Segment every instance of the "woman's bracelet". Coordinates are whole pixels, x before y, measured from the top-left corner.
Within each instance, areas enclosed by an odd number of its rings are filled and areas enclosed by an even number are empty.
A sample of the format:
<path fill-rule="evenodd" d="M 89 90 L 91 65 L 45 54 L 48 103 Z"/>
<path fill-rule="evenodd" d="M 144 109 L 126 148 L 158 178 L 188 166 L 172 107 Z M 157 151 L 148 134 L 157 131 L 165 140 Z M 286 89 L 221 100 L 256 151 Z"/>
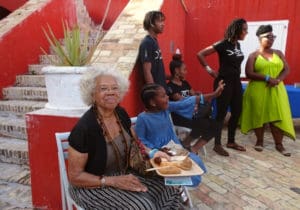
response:
<path fill-rule="evenodd" d="M 265 81 L 268 82 L 269 82 L 270 78 L 270 76 L 268 75 L 265 76 Z"/>
<path fill-rule="evenodd" d="M 105 177 L 103 176 L 99 176 L 100 183 L 100 187 L 104 187 L 106 182 Z"/>
<path fill-rule="evenodd" d="M 209 65 L 206 65 L 205 68 L 208 73 L 211 74 L 213 71 Z"/>
<path fill-rule="evenodd" d="M 149 157 L 151 160 L 154 156 L 157 151 L 158 153 L 158 149 L 152 149 L 149 153 Z"/>

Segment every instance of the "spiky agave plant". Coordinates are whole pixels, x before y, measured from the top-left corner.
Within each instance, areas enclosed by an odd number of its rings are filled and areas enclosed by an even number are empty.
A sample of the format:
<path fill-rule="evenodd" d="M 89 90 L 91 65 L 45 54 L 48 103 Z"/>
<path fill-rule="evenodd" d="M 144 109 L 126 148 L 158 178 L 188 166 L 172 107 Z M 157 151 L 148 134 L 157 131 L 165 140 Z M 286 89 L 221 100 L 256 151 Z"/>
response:
<path fill-rule="evenodd" d="M 67 22 L 63 22 L 63 32 L 64 30 L 63 44 L 58 40 L 54 34 L 49 24 L 47 25 L 48 31 L 43 27 L 43 31 L 51 47 L 54 51 L 58 59 L 53 59 L 55 58 L 49 56 L 47 52 L 42 48 L 43 54 L 48 55 L 48 59 L 50 60 L 53 65 L 62 66 L 83 66 L 88 65 L 94 61 L 98 56 L 93 56 L 102 37 L 97 37 L 95 42 L 93 44 L 89 44 L 89 36 L 90 32 L 87 30 L 82 31 L 78 25 L 73 26 L 75 27 L 70 28 Z"/>

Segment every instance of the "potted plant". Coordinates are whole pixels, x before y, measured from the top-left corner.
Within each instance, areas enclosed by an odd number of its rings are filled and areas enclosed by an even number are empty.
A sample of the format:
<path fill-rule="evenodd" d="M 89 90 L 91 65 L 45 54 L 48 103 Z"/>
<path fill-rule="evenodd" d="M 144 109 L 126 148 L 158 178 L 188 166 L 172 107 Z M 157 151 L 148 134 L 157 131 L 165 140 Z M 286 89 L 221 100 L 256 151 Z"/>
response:
<path fill-rule="evenodd" d="M 84 31 L 77 25 L 71 28 L 66 22 L 63 25 L 64 36 L 62 42 L 56 38 L 50 26 L 48 24 L 48 30 L 43 29 L 45 35 L 50 45 L 56 56 L 54 58 L 48 55 L 44 49 L 41 49 L 51 62 L 52 66 L 47 66 L 42 69 L 42 72 L 45 76 L 45 80 L 48 97 L 48 103 L 46 104 L 46 108 L 63 110 L 86 109 L 87 107 L 83 102 L 80 95 L 79 86 L 80 76 L 87 70 L 89 65 L 97 58 L 94 54 L 101 39 L 100 35 L 96 38 L 94 43 L 90 44 L 89 41 L 90 31 Z"/>

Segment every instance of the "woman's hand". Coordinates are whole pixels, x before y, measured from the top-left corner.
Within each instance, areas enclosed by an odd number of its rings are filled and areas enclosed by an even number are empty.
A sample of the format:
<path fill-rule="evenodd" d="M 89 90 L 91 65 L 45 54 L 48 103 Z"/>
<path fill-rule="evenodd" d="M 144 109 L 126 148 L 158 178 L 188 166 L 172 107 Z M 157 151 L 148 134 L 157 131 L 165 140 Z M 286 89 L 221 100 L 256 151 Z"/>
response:
<path fill-rule="evenodd" d="M 131 174 L 127 174 L 129 175 L 112 176 L 104 178 L 106 179 L 105 185 L 108 186 L 114 187 L 119 189 L 131 191 L 140 192 L 145 192 L 148 190 L 146 186 L 141 183 L 137 177 Z"/>
<path fill-rule="evenodd" d="M 267 83 L 269 85 L 267 86 L 273 87 L 277 86 L 280 82 L 280 80 L 275 78 L 272 78 L 270 77 Z"/>
<path fill-rule="evenodd" d="M 154 158 L 158 157 L 168 159 L 166 160 L 170 161 L 170 156 L 166 153 L 161 151 L 157 151 L 154 155 L 153 158 Z"/>
<path fill-rule="evenodd" d="M 218 86 L 216 90 L 213 92 L 215 92 L 215 96 L 218 97 L 220 94 L 221 96 L 221 94 L 224 89 L 225 84 L 223 80 L 220 80 L 218 84 Z"/>

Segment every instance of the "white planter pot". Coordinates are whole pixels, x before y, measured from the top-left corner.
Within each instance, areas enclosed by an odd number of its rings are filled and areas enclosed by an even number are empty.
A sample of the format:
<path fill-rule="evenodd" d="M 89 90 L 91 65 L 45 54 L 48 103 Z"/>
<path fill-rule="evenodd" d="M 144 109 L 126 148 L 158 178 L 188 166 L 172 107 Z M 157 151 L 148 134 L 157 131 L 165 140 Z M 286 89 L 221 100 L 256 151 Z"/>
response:
<path fill-rule="evenodd" d="M 43 67 L 42 72 L 45 76 L 45 80 L 48 98 L 48 103 L 44 106 L 49 109 L 68 110 L 83 110 L 89 107 L 82 101 L 79 88 L 79 82 L 82 75 L 86 70 L 87 72 L 87 67 L 81 67 L 75 66 L 77 67 L 53 66 L 46 66 L 48 67 Z"/>

